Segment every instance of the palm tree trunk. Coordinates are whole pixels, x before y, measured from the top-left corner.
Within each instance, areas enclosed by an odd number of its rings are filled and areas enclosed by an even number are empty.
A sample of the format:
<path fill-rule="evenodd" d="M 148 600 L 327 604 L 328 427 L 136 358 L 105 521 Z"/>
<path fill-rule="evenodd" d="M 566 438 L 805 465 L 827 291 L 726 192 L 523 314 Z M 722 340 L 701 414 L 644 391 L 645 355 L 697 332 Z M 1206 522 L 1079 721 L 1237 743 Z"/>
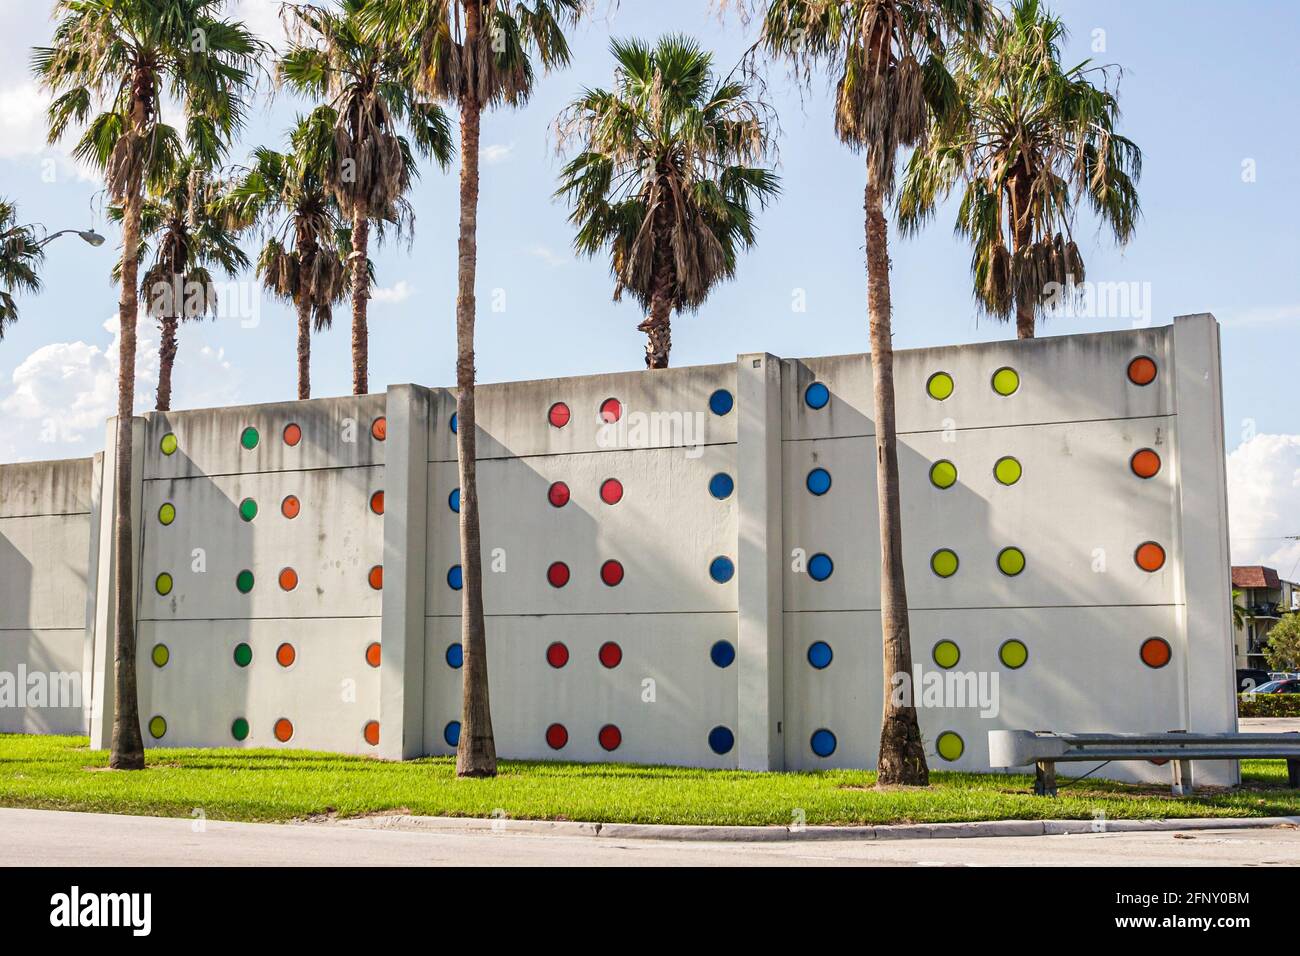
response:
<path fill-rule="evenodd" d="M 311 322 L 312 305 L 304 293 L 297 304 L 298 333 L 297 338 L 297 395 L 299 400 L 310 400 L 310 374 Z"/>
<path fill-rule="evenodd" d="M 460 536 L 462 575 L 462 719 L 455 770 L 460 777 L 496 776 L 496 755 L 490 709 L 482 583 L 479 512 L 476 479 L 475 380 L 474 351 L 477 207 L 479 192 L 479 163 L 481 106 L 472 87 L 461 100 L 461 144 L 462 164 L 460 186 L 461 215 L 458 248 L 457 349 L 457 440 L 460 482 Z M 466 4 L 465 49 L 478 50 L 480 4 Z"/>
<path fill-rule="evenodd" d="M 655 209 L 655 270 L 649 314 L 645 321 L 637 327 L 647 335 L 646 364 L 648 369 L 661 369 L 669 367 L 669 356 L 671 344 L 672 289 L 675 275 L 671 239 L 672 227 L 670 210 L 667 198 L 661 198 Z M 669 195 L 668 187 L 660 185 L 661 197 Z"/>
<path fill-rule="evenodd" d="M 1032 243 L 1032 223 L 1029 217 L 1030 188 L 1026 178 L 1021 174 L 1013 177 L 1011 184 L 1011 227 L 1013 246 L 1012 265 L 1020 261 L 1020 253 Z M 1022 339 L 1031 339 L 1035 337 L 1035 303 L 1033 299 L 1023 294 L 1024 290 L 1020 282 L 1016 280 L 1013 284 L 1015 295 L 1017 338 Z"/>
<path fill-rule="evenodd" d="M 928 771 L 912 696 L 903 703 L 894 701 L 895 679 L 902 677 L 911 691 L 912 661 L 902 547 L 900 483 L 897 457 L 887 221 L 884 212 L 884 191 L 874 162 L 869 161 L 865 201 L 869 320 L 877 462 L 877 493 L 881 546 L 881 610 L 884 699 L 878 766 L 878 785 L 928 785 Z"/>
<path fill-rule="evenodd" d="M 114 564 L 115 568 L 115 689 L 116 703 L 109 764 L 112 769 L 135 770 L 144 768 L 144 747 L 139 723 L 134 618 L 133 548 L 131 527 L 132 435 L 136 354 L 137 286 L 138 275 L 137 250 L 139 241 L 142 198 L 139 182 L 133 183 L 125 203 L 123 223 L 123 249 L 119 311 L 119 368 L 115 470 Z"/>
<path fill-rule="evenodd" d="M 352 220 L 352 308 L 353 316 L 352 333 L 353 395 L 363 395 L 368 393 L 368 337 L 367 312 L 369 293 L 368 248 L 369 219 L 368 210 L 364 203 L 358 203 L 354 209 Z"/>
<path fill-rule="evenodd" d="M 178 348 L 178 327 L 179 321 L 175 316 L 162 318 L 161 324 L 160 364 L 156 400 L 156 409 L 160 411 L 169 411 L 171 406 L 172 374 L 174 363 Z"/>

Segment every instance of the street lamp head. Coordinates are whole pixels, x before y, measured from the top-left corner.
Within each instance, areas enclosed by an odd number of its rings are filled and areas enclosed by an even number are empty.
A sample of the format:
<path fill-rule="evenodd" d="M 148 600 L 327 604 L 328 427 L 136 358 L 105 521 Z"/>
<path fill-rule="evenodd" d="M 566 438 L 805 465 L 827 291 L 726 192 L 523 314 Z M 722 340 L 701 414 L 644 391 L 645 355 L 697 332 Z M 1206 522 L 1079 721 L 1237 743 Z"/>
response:
<path fill-rule="evenodd" d="M 80 231 L 77 233 L 85 242 L 94 247 L 99 247 L 105 242 L 105 238 L 92 230 Z"/>

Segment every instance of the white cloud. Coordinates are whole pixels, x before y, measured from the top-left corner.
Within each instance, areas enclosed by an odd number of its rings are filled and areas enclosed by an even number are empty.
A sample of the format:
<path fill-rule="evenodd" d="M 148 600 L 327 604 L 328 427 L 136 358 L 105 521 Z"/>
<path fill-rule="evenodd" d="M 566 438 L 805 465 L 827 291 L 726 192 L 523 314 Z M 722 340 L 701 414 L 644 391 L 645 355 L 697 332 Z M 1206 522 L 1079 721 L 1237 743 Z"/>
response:
<path fill-rule="evenodd" d="M 490 144 L 480 148 L 480 161 L 491 166 L 508 161 L 511 157 L 515 148 L 515 142 L 508 144 Z"/>
<path fill-rule="evenodd" d="M 41 93 L 34 82 L 26 81 L 0 89 L 0 158 L 9 159 L 39 154 L 46 150 L 46 136 L 45 113 L 49 101 L 47 96 Z"/>
<path fill-rule="evenodd" d="M 1300 535 L 1300 435 L 1268 435 L 1260 434 L 1243 443 L 1227 456 L 1227 473 L 1232 560 L 1234 564 L 1263 564 L 1275 568 L 1284 576 L 1292 574 L 1300 560 L 1300 541 L 1284 540 L 1283 535 Z"/>
<path fill-rule="evenodd" d="M 569 265 L 573 261 L 570 256 L 558 254 L 547 246 L 538 244 L 529 250 L 531 255 L 542 260 L 548 265 L 552 267 L 557 268 Z"/>
<path fill-rule="evenodd" d="M 281 16 L 282 0 L 237 0 L 234 6 L 233 18 L 242 21 L 248 29 L 281 51 L 288 46 L 288 38 L 284 22 Z M 292 5 L 299 5 L 306 0 L 291 0 Z"/>
<path fill-rule="evenodd" d="M 409 299 L 415 290 L 405 280 L 400 280 L 391 287 L 387 288 L 376 288 L 371 291 L 371 297 L 373 301 L 386 304 L 395 304 L 403 302 Z"/>

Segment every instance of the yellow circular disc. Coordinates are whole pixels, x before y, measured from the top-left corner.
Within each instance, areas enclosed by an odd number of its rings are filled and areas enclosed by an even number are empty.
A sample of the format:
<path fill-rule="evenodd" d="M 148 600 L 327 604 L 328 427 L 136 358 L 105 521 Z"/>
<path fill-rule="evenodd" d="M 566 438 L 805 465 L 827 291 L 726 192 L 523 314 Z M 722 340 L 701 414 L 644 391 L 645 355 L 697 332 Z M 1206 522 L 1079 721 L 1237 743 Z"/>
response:
<path fill-rule="evenodd" d="M 948 372 L 937 372 L 930 376 L 926 384 L 927 392 L 933 399 L 942 401 L 950 397 L 954 390 L 954 380 Z"/>
<path fill-rule="evenodd" d="M 950 577 L 957 572 L 959 562 L 957 554 L 949 549 L 940 549 L 931 556 L 931 567 L 935 574 L 944 578 Z"/>
<path fill-rule="evenodd" d="M 999 657 L 1003 664 L 1012 669 L 1018 669 L 1026 663 L 1028 654 L 1026 645 L 1019 640 L 1012 639 L 1003 643 L 999 651 Z"/>
<path fill-rule="evenodd" d="M 174 505 L 169 502 L 164 504 L 159 508 L 158 516 L 160 523 L 164 525 L 170 525 L 175 520 L 176 512 Z"/>
<path fill-rule="evenodd" d="M 956 732 L 946 731 L 939 735 L 936 744 L 937 751 L 940 757 L 947 761 L 954 761 L 960 758 L 964 751 L 964 741 Z"/>
<path fill-rule="evenodd" d="M 1020 574 L 1025 568 L 1026 560 L 1022 551 L 1018 548 L 1008 547 L 999 552 L 997 560 L 999 569 L 1008 576 L 1014 576 Z"/>
<path fill-rule="evenodd" d="M 957 481 L 957 470 L 955 465 L 947 460 L 940 460 L 932 465 L 929 474 L 931 482 L 938 488 L 945 489 L 951 487 Z"/>
<path fill-rule="evenodd" d="M 165 596 L 171 592 L 173 587 L 173 581 L 172 577 L 169 573 L 163 572 L 157 576 L 155 584 L 158 595 Z"/>
<path fill-rule="evenodd" d="M 176 452 L 178 448 L 178 440 L 173 433 L 167 433 L 162 438 L 160 444 L 160 449 L 164 455 L 170 456 Z"/>
<path fill-rule="evenodd" d="M 166 720 L 161 715 L 156 715 L 149 720 L 148 728 L 151 736 L 157 739 L 161 738 L 165 735 L 167 728 Z"/>
<path fill-rule="evenodd" d="M 1015 458 L 1008 455 L 999 459 L 995 464 L 995 477 L 998 482 L 1005 485 L 1013 485 L 1019 481 L 1023 473 L 1021 463 Z"/>
<path fill-rule="evenodd" d="M 934 645 L 932 652 L 933 660 L 937 666 L 947 669 L 956 666 L 960 659 L 960 649 L 952 640 L 942 640 Z"/>
<path fill-rule="evenodd" d="M 160 668 L 165 666 L 169 660 L 169 648 L 164 644 L 159 643 L 154 646 L 152 650 L 151 657 L 154 664 Z"/>
<path fill-rule="evenodd" d="M 1003 367 L 994 373 L 991 384 L 995 392 L 1003 396 L 1010 396 L 1018 390 L 1020 383 L 1019 375 L 1015 370 L 1009 367 Z"/>

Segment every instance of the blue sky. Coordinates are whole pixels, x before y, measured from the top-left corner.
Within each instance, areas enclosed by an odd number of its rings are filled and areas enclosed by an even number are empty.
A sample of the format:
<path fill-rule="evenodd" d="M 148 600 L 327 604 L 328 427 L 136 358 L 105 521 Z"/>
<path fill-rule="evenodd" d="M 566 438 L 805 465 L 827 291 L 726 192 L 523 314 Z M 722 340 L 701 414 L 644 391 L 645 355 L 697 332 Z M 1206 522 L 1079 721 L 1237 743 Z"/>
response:
<path fill-rule="evenodd" d="M 1072 33 L 1066 59 L 1121 64 L 1122 128 L 1144 149 L 1143 218 L 1133 243 L 1119 251 L 1086 215 L 1077 232 L 1093 282 L 1133 282 L 1156 325 L 1182 313 L 1212 311 L 1221 323 L 1235 561 L 1272 561 L 1285 576 L 1300 559 L 1300 546 L 1271 537 L 1300 531 L 1300 432 L 1285 385 L 1296 362 L 1291 339 L 1300 328 L 1300 234 L 1294 221 L 1300 206 L 1297 39 L 1300 35 L 1300 6 L 1256 0 L 1233 6 L 1233 22 L 1213 0 L 1055 0 Z M 485 122 L 480 232 L 478 368 L 482 382 L 642 368 L 643 342 L 635 302 L 612 303 L 607 260 L 575 260 L 565 209 L 551 198 L 560 164 L 553 133 L 554 118 L 583 85 L 607 85 L 612 74 L 608 37 L 685 31 L 714 51 L 721 69 L 732 66 L 753 39 L 733 17 L 721 23 L 705 0 L 624 0 L 612 13 L 601 8 L 574 36 L 572 68 L 545 78 L 526 110 L 492 114 Z M 46 148 L 42 128 L 43 97 L 26 71 L 29 48 L 49 38 L 48 0 L 0 1 L 0 193 L 18 202 L 22 217 L 55 228 L 92 225 L 111 239 L 96 250 L 69 236 L 50 246 L 43 295 L 23 301 L 21 318 L 0 343 L 0 461 L 87 454 L 102 445 L 102 419 L 112 408 L 115 293 L 108 276 L 118 235 L 104 222 L 98 184 L 66 158 L 68 144 Z M 833 137 L 825 82 L 800 92 L 777 66 L 769 89 L 782 126 L 779 163 L 785 193 L 761 216 L 758 246 L 742 259 L 737 280 L 718 289 L 701 313 L 675 321 L 674 365 L 729 361 L 739 352 L 763 350 L 790 356 L 866 351 L 862 209 L 863 163 Z M 453 379 L 457 173 L 429 167 L 412 194 L 417 220 L 414 242 L 377 250 L 379 293 L 371 308 L 371 384 L 377 390 L 391 382 L 450 383 Z M 294 322 L 285 305 L 261 301 L 256 324 L 228 319 L 183 328 L 176 374 L 177 407 L 284 400 L 294 397 Z M 1010 337 L 1012 329 L 979 316 L 971 301 L 967 249 L 951 233 L 952 210 L 947 208 L 921 237 L 893 242 L 896 347 L 934 346 Z M 313 394 L 344 394 L 351 383 L 347 308 L 313 345 Z M 263 97 L 231 159 L 240 163 L 257 143 L 279 145 L 295 113 L 308 105 L 279 94 Z M 273 40 L 278 32 L 274 0 L 238 0 L 230 9 Z M 1042 331 L 1058 334 L 1130 327 L 1134 317 L 1057 318 Z M 151 407 L 157 336 L 154 332 L 141 357 L 140 408 Z"/>

